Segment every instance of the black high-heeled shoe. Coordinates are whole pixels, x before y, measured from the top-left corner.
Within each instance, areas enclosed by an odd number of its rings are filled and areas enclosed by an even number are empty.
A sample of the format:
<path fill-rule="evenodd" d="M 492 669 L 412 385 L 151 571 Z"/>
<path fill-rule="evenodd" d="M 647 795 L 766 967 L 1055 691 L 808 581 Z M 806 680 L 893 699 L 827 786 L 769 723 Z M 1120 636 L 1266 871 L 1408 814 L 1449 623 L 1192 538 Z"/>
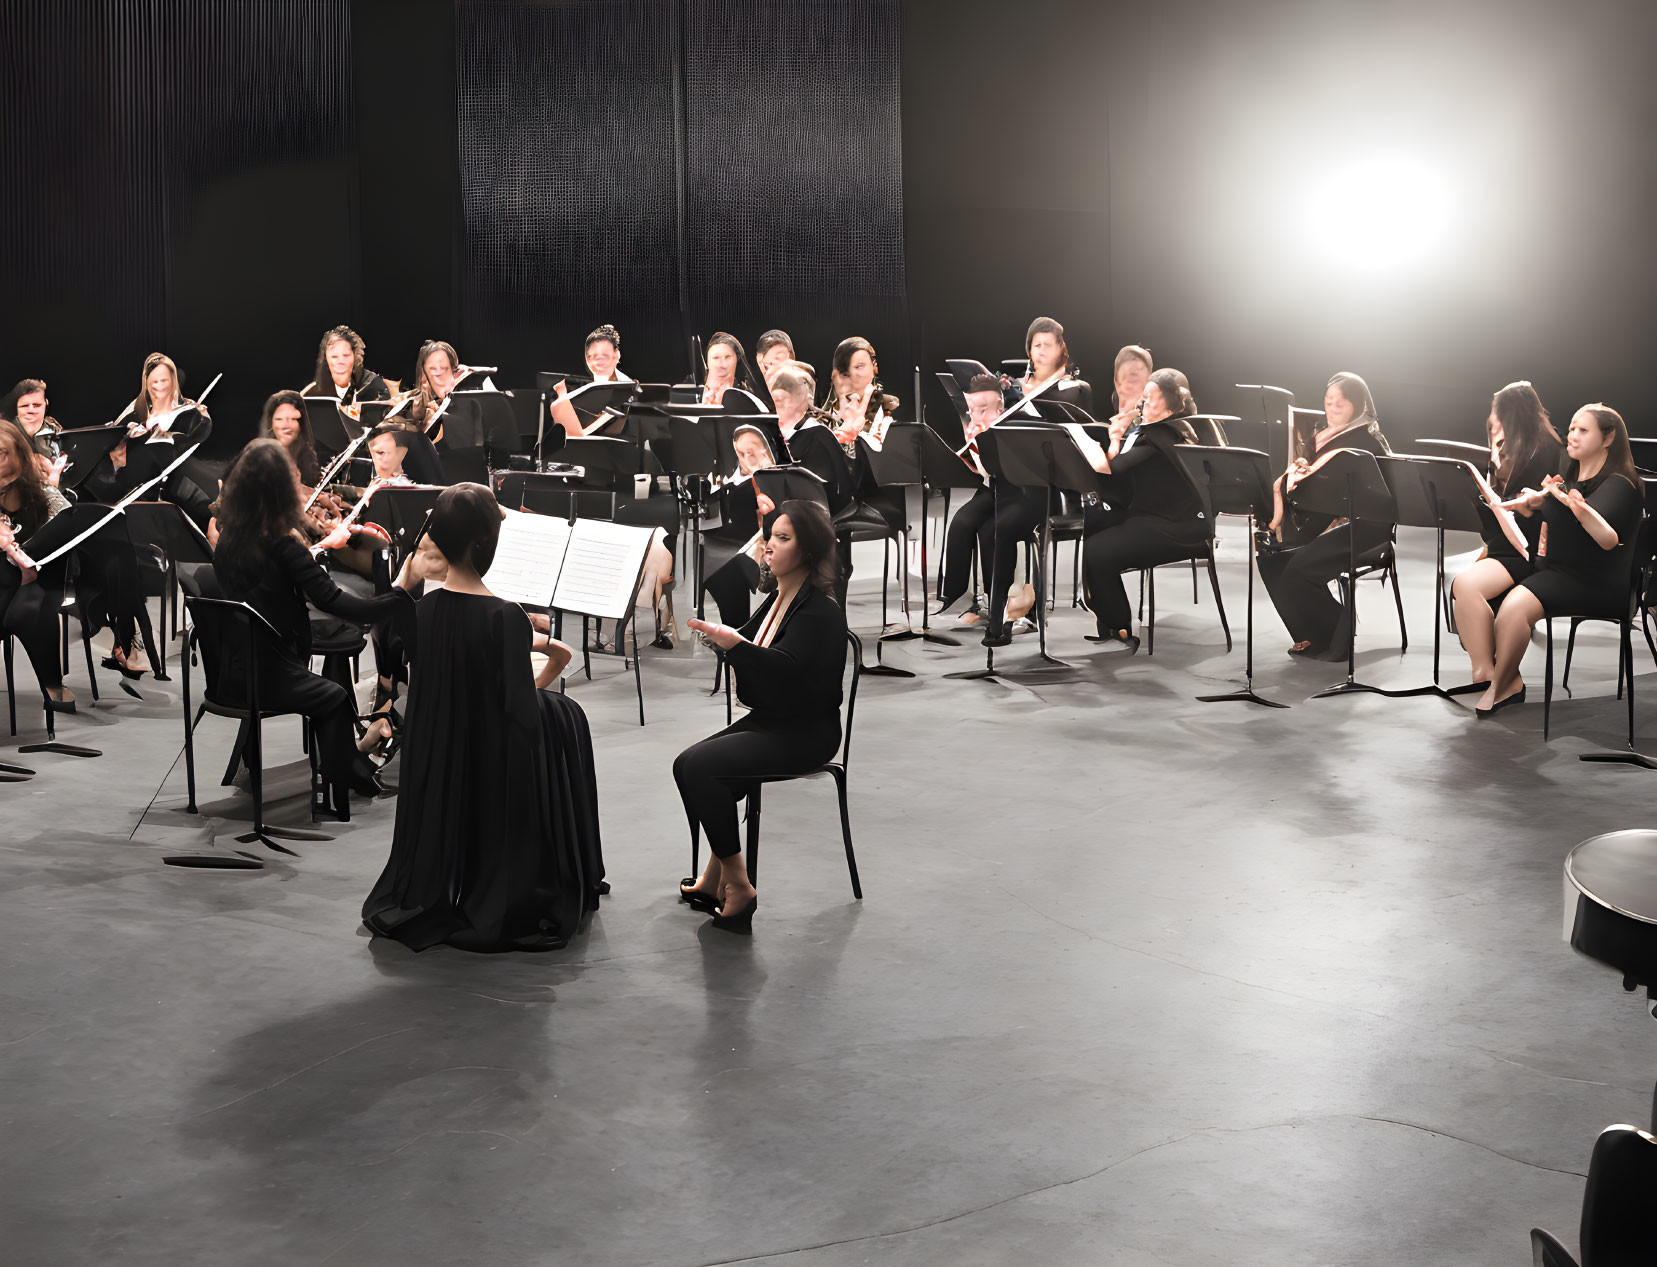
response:
<path fill-rule="evenodd" d="M 698 877 L 685 877 L 680 881 L 679 900 L 698 911 L 713 914 L 717 911 L 718 899 L 696 888 Z"/>
<path fill-rule="evenodd" d="M 727 915 L 715 913 L 710 923 L 714 928 L 744 936 L 751 935 L 753 915 L 757 909 L 758 900 L 757 892 L 742 911 Z"/>
<path fill-rule="evenodd" d="M 1116 642 L 1125 646 L 1129 655 L 1135 655 L 1141 644 L 1140 638 L 1124 630 L 1122 631 L 1112 631 L 1106 634 L 1085 635 L 1085 640 L 1095 643 L 1105 643 Z"/>
<path fill-rule="evenodd" d="M 102 667 L 116 671 L 124 678 L 130 681 L 140 680 L 148 670 L 140 669 L 131 669 L 113 656 L 106 656 L 101 659 Z"/>
<path fill-rule="evenodd" d="M 78 712 L 76 705 L 77 701 L 73 698 L 62 700 L 56 700 L 49 694 L 43 694 L 43 700 L 46 711 L 54 713 L 74 714 Z"/>
<path fill-rule="evenodd" d="M 384 793 L 386 789 L 377 777 L 377 773 L 372 763 L 365 754 L 358 752 L 354 758 L 348 783 L 351 792 L 366 799 L 373 799 Z"/>

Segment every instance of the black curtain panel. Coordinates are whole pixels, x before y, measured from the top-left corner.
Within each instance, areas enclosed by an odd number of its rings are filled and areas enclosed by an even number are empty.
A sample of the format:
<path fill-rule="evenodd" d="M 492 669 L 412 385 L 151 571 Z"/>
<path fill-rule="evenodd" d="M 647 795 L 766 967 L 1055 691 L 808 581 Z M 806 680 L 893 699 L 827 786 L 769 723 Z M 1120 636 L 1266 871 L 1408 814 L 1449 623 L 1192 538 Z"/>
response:
<path fill-rule="evenodd" d="M 14 0 L 0 7 L 0 94 L 7 212 L 0 257 L 7 293 L 5 333 L 9 363 L 50 380 L 53 411 L 67 424 L 100 422 L 135 392 L 142 355 L 161 348 L 179 359 L 193 392 L 222 369 L 216 412 L 241 414 L 269 392 L 271 342 L 295 337 L 307 346 L 285 378 L 298 373 L 326 319 L 349 305 L 355 290 L 350 242 L 353 189 L 349 11 L 346 0 L 265 0 L 258 4 L 220 4 L 197 0 Z"/>

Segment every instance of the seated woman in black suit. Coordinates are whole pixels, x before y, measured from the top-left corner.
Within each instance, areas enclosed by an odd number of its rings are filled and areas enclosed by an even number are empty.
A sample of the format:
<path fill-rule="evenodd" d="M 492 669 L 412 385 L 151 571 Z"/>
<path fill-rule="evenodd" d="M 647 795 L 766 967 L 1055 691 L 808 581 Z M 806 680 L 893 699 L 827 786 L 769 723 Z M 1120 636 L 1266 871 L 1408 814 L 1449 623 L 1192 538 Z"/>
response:
<path fill-rule="evenodd" d="M 995 537 L 995 497 L 991 480 L 986 477 L 984 483 L 950 520 L 945 539 L 944 576 L 938 614 L 942 615 L 967 592 L 970 581 L 973 552 L 976 545 L 981 578 L 989 579 L 993 568 Z M 994 375 L 980 374 L 970 380 L 963 394 L 968 406 L 968 417 L 964 426 L 965 438 L 970 444 L 1004 412 L 1001 383 Z M 977 623 L 983 613 L 969 610 L 958 622 L 964 625 Z"/>
<path fill-rule="evenodd" d="M 990 583 L 990 608 L 982 643 L 989 647 L 1009 645 L 1013 627 L 1007 618 L 1023 606 L 1026 611 L 1035 604 L 1034 586 L 1027 584 L 1019 602 L 1008 609 L 1019 546 L 1031 537 L 1045 515 L 1047 489 L 1023 488 L 994 479 L 995 515 L 995 549 Z M 1032 367 L 1024 378 L 1006 388 L 1007 407 L 1033 395 L 1069 403 L 1091 414 L 1093 404 L 1091 386 L 1075 374 L 1061 323 L 1051 318 L 1041 316 L 1032 322 L 1026 335 L 1026 352 Z M 1034 405 L 1028 403 L 1010 421 L 1037 417 Z"/>
<path fill-rule="evenodd" d="M 1494 622 L 1494 670 L 1489 685 L 1475 706 L 1481 719 L 1525 699 L 1525 687 L 1518 670 L 1536 623 L 1545 616 L 1574 615 L 1615 617 L 1626 612 L 1630 594 L 1631 557 L 1643 512 L 1643 498 L 1623 418 L 1604 404 L 1590 404 L 1576 411 L 1568 430 L 1561 476 L 1546 476 L 1540 489 L 1525 489 L 1518 497 L 1520 515 L 1541 515 L 1533 573 L 1506 593 Z"/>
<path fill-rule="evenodd" d="M 36 569 L 21 549 L 54 517 L 70 505 L 58 490 L 42 480 L 30 436 L 15 422 L 0 420 L 0 630 L 19 638 L 33 666 L 49 710 L 75 712 L 74 695 L 64 686 L 58 644 L 58 617 L 65 589 L 65 561 L 61 558 Z"/>
<path fill-rule="evenodd" d="M 845 615 L 834 597 L 836 560 L 834 528 L 820 505 L 796 500 L 779 506 L 766 547 L 766 559 L 779 588 L 742 629 L 694 619 L 689 624 L 728 654 L 739 698 L 751 711 L 724 730 L 682 751 L 672 768 L 689 820 L 706 834 L 711 853 L 704 875 L 681 881 L 681 898 L 697 909 L 714 912 L 714 927 L 749 934 L 758 896 L 747 872 L 738 832 L 737 803 L 742 789 L 729 780 L 744 775 L 803 774 L 833 759 L 841 739 L 840 710 L 847 641 Z"/>
<path fill-rule="evenodd" d="M 1142 413 L 1112 421 L 1110 447 L 1088 456 L 1101 476 L 1097 487 L 1103 504 L 1086 509 L 1083 565 L 1089 602 L 1098 630 L 1092 641 L 1117 641 L 1137 652 L 1140 640 L 1131 631 L 1132 607 L 1120 575 L 1125 571 L 1192 558 L 1213 532 L 1199 496 L 1168 449 L 1173 445 L 1195 442 L 1195 434 L 1183 419 L 1197 411 L 1185 374 L 1167 367 L 1152 374 L 1144 388 Z"/>
<path fill-rule="evenodd" d="M 1275 512 L 1270 527 L 1287 548 L 1259 552 L 1259 574 L 1294 641 L 1289 654 L 1327 660 L 1345 660 L 1351 632 L 1342 603 L 1331 595 L 1327 586 L 1347 569 L 1354 545 L 1359 559 L 1391 540 L 1390 527 L 1370 522 L 1337 524 L 1333 516 L 1295 513 L 1289 505 L 1294 487 L 1341 449 L 1357 449 L 1380 455 L 1392 452 L 1381 432 L 1372 396 L 1363 378 L 1343 371 L 1330 379 L 1324 400 L 1325 425 L 1314 434 L 1309 452 L 1292 458 L 1288 469 L 1275 485 Z"/>
<path fill-rule="evenodd" d="M 439 495 L 420 550 L 422 575 L 443 578 L 443 588 L 420 599 L 410 648 L 411 674 L 396 822 L 389 861 L 361 911 L 369 929 L 418 951 L 440 943 L 475 952 L 552 949 L 565 945 L 605 890 L 590 736 L 580 705 L 546 689 L 572 658 L 569 646 L 536 637 L 524 610 L 492 594 L 483 582 L 498 545 L 502 513 L 492 493 L 479 484 L 458 484 Z M 549 656 L 537 674 L 530 656 L 542 648 Z"/>
<path fill-rule="evenodd" d="M 1524 558 L 1499 527 L 1495 516 L 1481 503 L 1482 535 L 1486 545 L 1482 557 L 1456 576 L 1452 588 L 1457 631 L 1471 661 L 1471 681 L 1488 682 L 1494 674 L 1494 601 L 1533 573 L 1542 519 L 1517 498 L 1523 490 L 1542 490 L 1546 478 L 1558 472 L 1562 456 L 1561 441 L 1536 391 L 1528 381 L 1509 384 L 1495 394 L 1486 425 L 1490 447 L 1489 484 L 1507 509 L 1519 512 L 1518 521 L 1530 555 Z"/>
<path fill-rule="evenodd" d="M 307 601 L 322 611 L 363 626 L 394 617 L 409 603 L 407 572 L 389 593 L 371 598 L 358 597 L 340 589 L 301 541 L 304 526 L 297 473 L 281 445 L 273 439 L 256 439 L 247 445 L 227 472 L 217 505 L 218 543 L 212 566 L 223 598 L 246 602 L 262 615 L 285 641 L 259 665 L 261 706 L 270 710 L 302 713 L 314 722 L 322 777 L 330 787 L 333 811 L 343 820 L 349 818 L 349 790 L 371 798 L 381 791 L 372 763 L 354 745 L 355 700 L 345 687 L 310 671 L 311 621 Z M 348 544 L 350 529 L 341 529 L 320 544 L 327 549 Z"/>

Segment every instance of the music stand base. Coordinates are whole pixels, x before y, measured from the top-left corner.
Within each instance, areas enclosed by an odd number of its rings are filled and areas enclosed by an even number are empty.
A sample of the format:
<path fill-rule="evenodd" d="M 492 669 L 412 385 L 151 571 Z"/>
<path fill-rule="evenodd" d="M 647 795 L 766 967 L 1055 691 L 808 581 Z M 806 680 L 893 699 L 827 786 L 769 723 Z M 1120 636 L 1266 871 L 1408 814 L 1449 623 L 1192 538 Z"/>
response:
<path fill-rule="evenodd" d="M 999 676 L 994 669 L 985 668 L 967 671 L 952 672 L 941 675 L 944 679 L 973 681 L 984 680 L 999 680 Z"/>
<path fill-rule="evenodd" d="M 1313 699 L 1357 693 L 1371 693 L 1383 695 L 1388 693 L 1380 688 L 1354 681 L 1346 681 L 1335 686 L 1316 693 L 1309 698 Z"/>
<path fill-rule="evenodd" d="M 1277 709 L 1286 709 L 1292 707 L 1287 704 L 1267 699 L 1256 694 L 1251 685 L 1235 691 L 1219 694 L 1195 697 L 1197 702 L 1246 702 Z"/>
<path fill-rule="evenodd" d="M 954 646 L 962 646 L 960 640 L 947 636 L 934 633 L 928 630 L 922 630 L 918 636 L 925 642 L 937 645 Z"/>
<path fill-rule="evenodd" d="M 1447 698 L 1445 690 L 1437 685 L 1428 685 L 1420 687 L 1395 689 L 1367 688 L 1387 698 L 1408 698 L 1432 695 Z"/>
<path fill-rule="evenodd" d="M 1447 698 L 1476 693 L 1481 693 L 1488 688 L 1489 683 L 1474 682 L 1446 688 L 1441 688 L 1441 693 Z"/>
<path fill-rule="evenodd" d="M 1628 751 L 1612 751 L 1580 754 L 1579 760 L 1586 762 L 1635 765 L 1646 769 L 1657 770 L 1657 758 L 1630 750 Z"/>
<path fill-rule="evenodd" d="M 865 666 L 860 670 L 862 674 L 902 678 L 911 678 L 916 676 L 914 672 L 878 663 L 871 666 Z"/>
<path fill-rule="evenodd" d="M 271 850 L 294 857 L 301 857 L 298 853 L 280 844 L 265 832 L 255 831 L 234 837 L 238 843 L 261 843 Z"/>
<path fill-rule="evenodd" d="M 21 753 L 44 752 L 83 758 L 94 758 L 103 756 L 101 750 L 52 741 L 47 743 L 33 744 L 20 746 L 17 751 Z"/>
<path fill-rule="evenodd" d="M 29 777 L 33 776 L 36 772 L 29 768 L 0 761 L 0 773 Z"/>

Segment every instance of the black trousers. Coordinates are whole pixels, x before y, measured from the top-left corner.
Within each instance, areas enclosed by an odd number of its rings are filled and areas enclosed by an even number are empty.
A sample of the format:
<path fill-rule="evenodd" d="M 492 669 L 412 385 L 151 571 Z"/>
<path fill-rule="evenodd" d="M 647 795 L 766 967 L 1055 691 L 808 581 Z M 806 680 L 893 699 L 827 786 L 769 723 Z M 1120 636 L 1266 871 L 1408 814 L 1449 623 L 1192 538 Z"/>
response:
<path fill-rule="evenodd" d="M 717 606 L 721 622 L 738 628 L 748 622 L 751 614 L 751 597 L 758 585 L 760 577 L 759 566 L 750 555 L 738 553 L 723 563 L 705 579 L 704 588 Z"/>
<path fill-rule="evenodd" d="M 1004 623 L 1005 612 L 1016 567 L 1019 546 L 1032 538 L 1046 514 L 1047 492 L 1046 488 L 1023 488 L 997 480 L 994 485 L 994 551 L 990 582 L 990 608 L 985 617 L 986 629 L 998 631 Z"/>
<path fill-rule="evenodd" d="M 1202 522 L 1181 523 L 1144 515 L 1123 514 L 1100 506 L 1088 509 L 1083 550 L 1083 567 L 1091 606 L 1100 636 L 1131 627 L 1133 611 L 1122 577 L 1124 572 L 1187 559 L 1202 551 L 1205 531 Z"/>
<path fill-rule="evenodd" d="M 690 823 L 699 825 L 716 857 L 727 858 L 740 852 L 737 804 L 747 790 L 732 776 L 802 775 L 833 759 L 841 739 L 840 718 L 837 712 L 821 718 L 769 719 L 753 714 L 740 718 L 734 724 L 682 751 L 674 761 L 673 772 Z"/>
<path fill-rule="evenodd" d="M 995 499 L 989 485 L 977 491 L 954 515 L 946 532 L 943 589 L 940 595 L 941 605 L 946 606 L 960 598 L 970 584 L 972 552 L 976 544 L 981 576 L 987 580 L 992 575 L 995 552 Z"/>
<path fill-rule="evenodd" d="M 58 641 L 58 613 L 64 597 L 62 587 L 50 588 L 39 581 L 23 584 L 19 571 L 7 561 L 0 559 L 0 628 L 21 642 L 42 688 L 57 688 L 63 686 L 62 669 Z"/>
<path fill-rule="evenodd" d="M 1308 642 L 1312 651 L 1325 651 L 1344 644 L 1352 633 L 1343 604 L 1328 590 L 1329 583 L 1348 570 L 1354 544 L 1359 558 L 1389 542 L 1392 531 L 1386 525 L 1363 523 L 1332 528 L 1301 547 L 1259 554 L 1258 565 L 1261 578 L 1294 642 Z"/>
<path fill-rule="evenodd" d="M 348 781 L 356 754 L 353 723 L 355 712 L 354 698 L 346 688 L 295 663 L 266 661 L 261 665 L 260 688 L 260 706 L 263 711 L 298 713 L 310 718 L 315 729 L 319 764 L 324 779 L 329 783 L 342 784 Z"/>

